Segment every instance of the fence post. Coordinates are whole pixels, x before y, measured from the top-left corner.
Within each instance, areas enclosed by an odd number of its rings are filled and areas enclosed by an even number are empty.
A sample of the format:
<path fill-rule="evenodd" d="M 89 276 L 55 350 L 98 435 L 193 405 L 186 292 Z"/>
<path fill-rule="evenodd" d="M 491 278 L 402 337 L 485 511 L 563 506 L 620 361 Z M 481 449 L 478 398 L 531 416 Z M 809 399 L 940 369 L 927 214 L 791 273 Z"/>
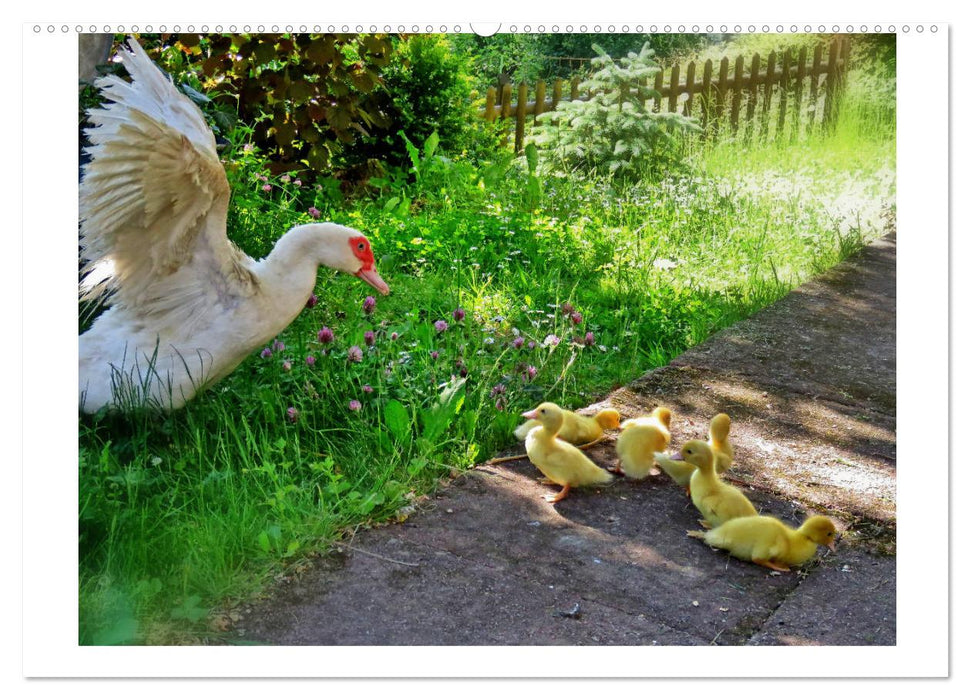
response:
<path fill-rule="evenodd" d="M 561 98 L 562 92 L 562 86 L 563 82 L 561 78 L 557 78 L 554 83 L 552 97 L 552 110 L 556 110 Z"/>
<path fill-rule="evenodd" d="M 725 104 L 728 92 L 728 82 L 729 60 L 727 57 L 723 57 L 720 63 L 718 83 L 716 90 L 716 98 L 715 121 L 713 135 L 717 136 L 722 124 L 724 118 Z"/>
<path fill-rule="evenodd" d="M 668 106 L 668 112 L 677 112 L 677 105 L 679 94 L 679 78 L 680 66 L 676 63 L 672 68 L 669 82 L 670 90 Z"/>
<path fill-rule="evenodd" d="M 570 97 L 571 101 L 579 99 L 579 83 L 580 81 L 579 76 L 575 76 L 571 79 L 570 90 Z"/>
<path fill-rule="evenodd" d="M 797 140 L 802 120 L 802 99 L 804 87 L 803 84 L 806 74 L 807 48 L 804 46 L 799 50 L 796 73 L 796 82 L 794 100 L 794 113 L 792 133 L 792 141 Z"/>
<path fill-rule="evenodd" d="M 485 117 L 486 121 L 491 123 L 495 120 L 496 114 L 495 109 L 496 91 L 494 87 L 491 87 L 487 89 L 485 108 Z"/>
<path fill-rule="evenodd" d="M 518 100 L 516 108 L 515 147 L 515 153 L 521 153 L 523 146 L 526 111 L 527 87 L 526 82 L 521 82 L 518 89 Z"/>
<path fill-rule="evenodd" d="M 791 53 L 789 49 L 786 49 L 783 55 L 782 62 L 782 71 L 780 83 L 780 109 L 776 133 L 776 138 L 781 138 L 784 133 L 786 111 L 788 102 L 789 76 L 791 65 Z"/>
<path fill-rule="evenodd" d="M 735 63 L 733 89 L 731 108 L 731 125 L 732 133 L 736 134 L 738 130 L 738 123 L 744 79 L 744 56 L 738 56 Z"/>
<path fill-rule="evenodd" d="M 653 110 L 655 112 L 660 112 L 662 102 L 663 78 L 663 69 L 660 69 L 655 76 L 654 89 L 657 93 Z"/>
<path fill-rule="evenodd" d="M 836 97 L 839 69 L 837 65 L 839 46 L 839 39 L 834 39 L 830 44 L 828 56 L 828 61 L 825 86 L 825 97 L 823 117 L 823 122 L 824 128 L 829 128 L 833 125 L 834 111 L 834 107 L 833 103 Z"/>
<path fill-rule="evenodd" d="M 769 128 L 769 116 L 771 108 L 772 94 L 772 87 L 775 81 L 775 70 L 777 58 L 776 52 L 772 51 L 769 56 L 766 71 L 766 75 L 764 85 L 764 98 L 761 123 L 761 134 L 767 137 Z"/>
<path fill-rule="evenodd" d="M 534 125 L 536 123 L 538 118 L 545 110 L 545 81 L 539 80 L 536 85 L 535 92 L 534 121 Z"/>
<path fill-rule="evenodd" d="M 746 138 L 751 138 L 755 131 L 754 117 L 756 104 L 758 96 L 758 82 L 760 78 L 760 71 L 761 59 L 760 54 L 756 52 L 752 58 L 749 80 L 748 81 L 748 92 L 746 108 Z"/>
<path fill-rule="evenodd" d="M 816 111 L 818 107 L 818 97 L 819 77 L 821 73 L 821 60 L 823 47 L 820 43 L 814 50 L 813 61 L 810 73 L 810 101 L 808 125 L 810 130 L 814 127 L 815 121 Z"/>
<path fill-rule="evenodd" d="M 695 90 L 695 86 L 694 82 L 696 66 L 694 60 L 688 64 L 686 76 L 686 81 L 687 99 L 685 103 L 684 112 L 685 116 L 690 116 L 693 106 L 693 101 Z"/>
<path fill-rule="evenodd" d="M 504 122 L 510 116 L 511 96 L 511 83 L 506 83 L 502 85 L 500 115 Z M 504 126 L 503 144 L 508 144 L 508 127 Z"/>
<path fill-rule="evenodd" d="M 702 112 L 702 120 L 703 134 L 707 132 L 708 125 L 711 117 L 711 85 L 713 66 L 711 59 L 707 59 L 703 70 L 701 100 L 700 101 Z"/>

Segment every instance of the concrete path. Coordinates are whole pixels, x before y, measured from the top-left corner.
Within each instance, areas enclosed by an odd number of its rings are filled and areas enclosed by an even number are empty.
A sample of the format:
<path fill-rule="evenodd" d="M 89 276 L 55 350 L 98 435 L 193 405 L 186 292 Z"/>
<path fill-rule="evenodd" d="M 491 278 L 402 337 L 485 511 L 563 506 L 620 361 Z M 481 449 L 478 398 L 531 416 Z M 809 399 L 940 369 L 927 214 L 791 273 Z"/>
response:
<path fill-rule="evenodd" d="M 891 235 L 770 307 L 722 332 L 592 407 L 613 404 L 625 417 L 645 413 L 661 403 L 673 409 L 672 445 L 706 436 L 708 419 L 721 410 L 732 415 L 736 462 L 729 474 L 761 511 L 796 524 L 809 512 L 828 513 L 845 532 L 835 554 L 820 548 L 820 559 L 799 572 L 781 575 L 731 558 L 683 534 L 696 526 L 697 513 L 682 491 L 663 475 L 636 482 L 621 480 L 597 491 L 577 490 L 555 507 L 541 497 L 557 489 L 537 483 L 538 471 L 526 461 L 479 467 L 440 491 L 406 522 L 365 531 L 307 572 L 282 583 L 268 598 L 246 611 L 235 632 L 243 639 L 271 644 L 366 645 L 894 645 L 896 638 L 895 488 L 895 238 Z M 615 459 L 613 439 L 589 451 L 593 460 L 607 466 Z"/>

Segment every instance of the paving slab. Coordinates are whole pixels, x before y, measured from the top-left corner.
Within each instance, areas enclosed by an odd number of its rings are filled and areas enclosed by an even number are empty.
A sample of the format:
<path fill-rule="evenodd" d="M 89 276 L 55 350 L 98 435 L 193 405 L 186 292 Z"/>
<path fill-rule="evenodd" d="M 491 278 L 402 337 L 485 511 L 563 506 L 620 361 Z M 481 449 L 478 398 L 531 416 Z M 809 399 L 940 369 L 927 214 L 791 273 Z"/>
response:
<path fill-rule="evenodd" d="M 731 415 L 736 461 L 726 477 L 745 491 L 759 510 L 798 525 L 810 512 L 830 514 L 844 533 L 836 554 L 821 549 L 819 559 L 799 572 L 781 575 L 732 558 L 684 534 L 697 526 L 697 514 L 684 492 L 661 474 L 639 482 L 620 479 L 607 487 L 575 490 L 561 503 L 549 504 L 542 497 L 558 489 L 538 483 L 539 472 L 526 460 L 477 467 L 437 492 L 406 522 L 365 530 L 319 559 L 310 571 L 286 581 L 249 609 L 235 629 L 240 638 L 268 644 L 385 645 L 698 645 L 894 645 L 896 593 L 895 528 L 895 238 L 891 235 L 776 303 L 586 409 L 612 405 L 626 417 L 647 412 L 660 403 L 673 409 L 672 444 L 706 436 L 709 417 L 723 410 Z M 615 462 L 614 433 L 588 453 L 604 467 Z"/>

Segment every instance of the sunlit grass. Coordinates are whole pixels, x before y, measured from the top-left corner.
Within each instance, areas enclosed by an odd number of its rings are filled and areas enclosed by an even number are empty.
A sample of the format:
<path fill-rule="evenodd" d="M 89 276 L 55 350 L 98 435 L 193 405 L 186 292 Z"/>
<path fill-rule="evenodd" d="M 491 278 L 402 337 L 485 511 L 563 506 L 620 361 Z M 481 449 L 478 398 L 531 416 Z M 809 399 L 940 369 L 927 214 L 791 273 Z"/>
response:
<path fill-rule="evenodd" d="M 407 515 L 417 500 L 448 476 L 508 446 L 519 413 L 548 398 L 574 408 L 591 402 L 776 299 L 879 235 L 894 197 L 894 139 L 871 105 L 849 99 L 835 132 L 790 142 L 697 143 L 688 173 L 656 183 L 619 184 L 580 176 L 545 178 L 539 207 L 527 206 L 525 170 L 513 165 L 494 178 L 463 163 L 435 166 L 450 169 L 437 185 L 431 170 L 426 191 L 398 191 L 413 202 L 405 211 L 387 205 L 391 195 L 343 206 L 275 181 L 272 196 L 263 194 L 257 163 L 243 160 L 234 175 L 232 236 L 249 254 L 264 256 L 276 238 L 296 222 L 311 220 L 310 201 L 329 218 L 367 232 L 393 294 L 364 310 L 368 288 L 350 277 L 321 271 L 316 305 L 306 309 L 265 354 L 254 353 L 233 374 L 175 414 L 83 417 L 80 421 L 80 641 L 84 644 L 195 641 L 220 633 L 212 614 L 248 598 L 279 573 L 356 527 Z M 325 325 L 334 335 L 327 343 L 317 334 Z"/>

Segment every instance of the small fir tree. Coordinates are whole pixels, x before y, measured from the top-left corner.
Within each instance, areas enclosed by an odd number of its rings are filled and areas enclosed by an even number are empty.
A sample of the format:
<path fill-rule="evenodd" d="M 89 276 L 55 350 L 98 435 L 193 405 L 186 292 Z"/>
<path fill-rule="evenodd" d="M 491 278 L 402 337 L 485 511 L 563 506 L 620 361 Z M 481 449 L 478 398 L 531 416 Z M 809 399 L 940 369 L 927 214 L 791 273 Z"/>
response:
<path fill-rule="evenodd" d="M 590 99 L 561 102 L 556 111 L 541 115 L 537 142 L 568 169 L 590 169 L 620 178 L 655 176 L 682 164 L 682 135 L 699 129 L 696 119 L 665 111 L 653 112 L 652 100 L 659 97 L 659 93 L 651 87 L 660 68 L 653 58 L 653 51 L 646 42 L 639 53 L 629 53 L 626 58 L 613 59 L 598 46 L 593 46 L 598 55 L 592 61 L 594 73 L 580 84 L 581 92 L 591 94 Z"/>

